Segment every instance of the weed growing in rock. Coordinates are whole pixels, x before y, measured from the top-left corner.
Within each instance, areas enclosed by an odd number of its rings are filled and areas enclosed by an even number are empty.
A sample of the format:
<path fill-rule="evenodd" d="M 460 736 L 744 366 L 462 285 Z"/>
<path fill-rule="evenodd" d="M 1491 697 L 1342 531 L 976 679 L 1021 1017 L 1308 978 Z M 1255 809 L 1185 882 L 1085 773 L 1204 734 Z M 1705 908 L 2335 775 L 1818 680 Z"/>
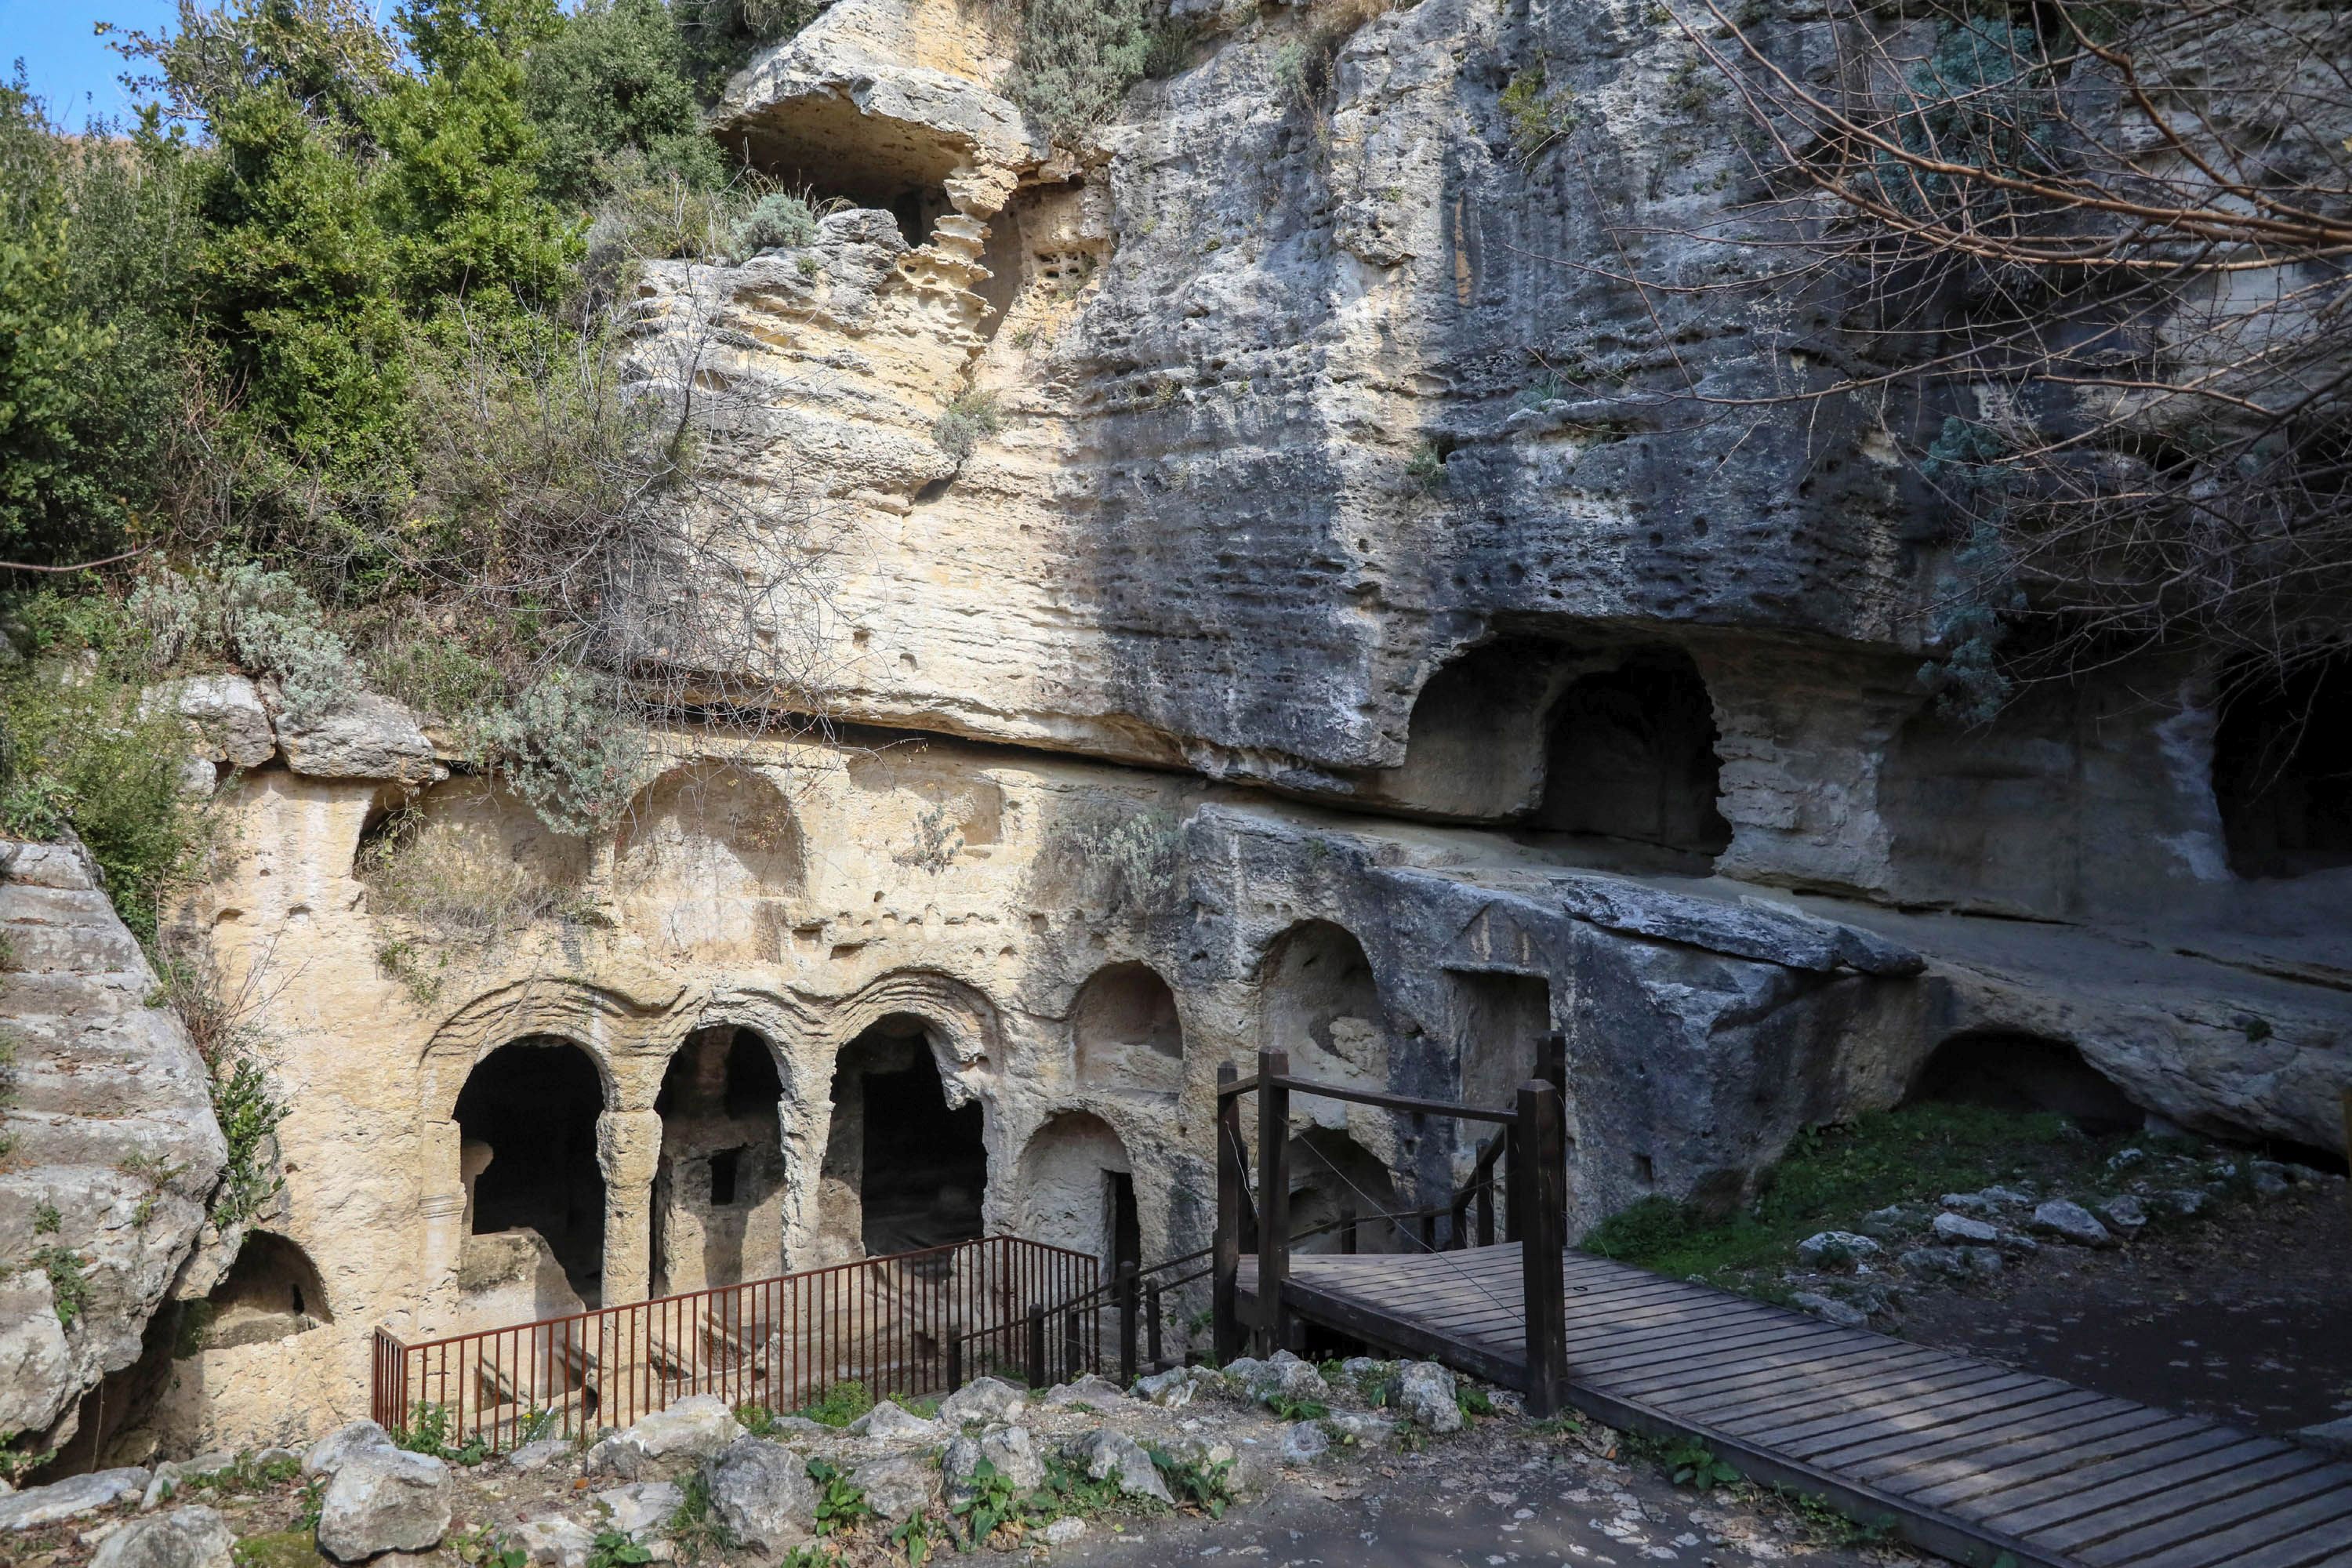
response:
<path fill-rule="evenodd" d="M 1146 1450 L 1178 1505 L 1204 1512 L 1213 1519 L 1220 1519 L 1234 1499 L 1230 1475 L 1234 1461 L 1224 1460 L 1204 1465 L 1195 1460 L 1179 1460 L 1160 1447 L 1146 1445 Z"/>
<path fill-rule="evenodd" d="M 83 1258 L 71 1248 L 51 1243 L 34 1249 L 30 1262 L 47 1276 L 52 1290 L 53 1309 L 60 1324 L 69 1329 L 87 1307 L 89 1291 Z"/>
<path fill-rule="evenodd" d="M 450 1446 L 452 1414 L 447 1407 L 434 1402 L 419 1402 L 413 1409 L 409 1422 L 393 1434 L 397 1447 L 469 1468 L 481 1463 L 488 1455 L 488 1440 L 478 1432 L 461 1446 Z"/>
<path fill-rule="evenodd" d="M 225 1078 L 216 1071 L 212 1084 L 214 1109 L 228 1146 L 228 1159 L 210 1208 L 214 1225 L 226 1228 L 254 1218 L 283 1186 L 283 1179 L 270 1155 L 269 1142 L 290 1109 L 273 1099 L 261 1064 L 250 1058 L 241 1058 L 229 1065 Z"/>
<path fill-rule="evenodd" d="M 681 1500 L 666 1524 L 665 1532 L 678 1558 L 689 1564 L 700 1562 L 706 1552 L 723 1552 L 735 1544 L 731 1534 L 713 1511 L 708 1481 L 699 1470 L 691 1473 L 684 1482 Z"/>
<path fill-rule="evenodd" d="M 1736 1484 L 1740 1479 L 1738 1472 L 1714 1454 L 1711 1449 L 1696 1442 L 1687 1442 L 1667 1449 L 1661 1460 L 1674 1484 L 1703 1491 Z"/>
<path fill-rule="evenodd" d="M 1297 1396 L 1277 1390 L 1268 1394 L 1264 1400 L 1266 1408 L 1284 1422 L 1319 1421 L 1329 1416 L 1328 1407 L 1320 1402 Z"/>
<path fill-rule="evenodd" d="M 652 1552 L 621 1531 L 608 1530 L 596 1533 L 586 1559 L 587 1568 L 637 1568 L 652 1561 Z"/>
<path fill-rule="evenodd" d="M 987 391 L 968 390 L 958 394 L 934 423 L 933 437 L 937 445 L 961 465 L 971 456 L 982 439 L 995 436 L 1003 425 L 996 394 Z"/>
<path fill-rule="evenodd" d="M 919 1511 L 912 1514 L 889 1531 L 887 1539 L 905 1552 L 909 1568 L 921 1568 L 932 1553 L 936 1542 L 934 1531 L 944 1531 L 945 1527 L 935 1524 L 929 1513 Z"/>
<path fill-rule="evenodd" d="M 815 1532 L 823 1538 L 854 1526 L 875 1514 L 863 1491 L 835 1463 L 821 1457 L 809 1458 L 805 1472 L 816 1483 L 819 1493 L 814 1514 Z"/>
<path fill-rule="evenodd" d="M 1549 84 L 1546 68 L 1539 66 L 1517 71 L 1500 96 L 1499 104 L 1508 121 L 1513 146 L 1524 168 L 1530 168 L 1543 154 L 1575 130 L 1580 121 L 1572 90 L 1564 86 L 1554 88 Z"/>
<path fill-rule="evenodd" d="M 971 1478 L 971 1495 L 953 1505 L 950 1511 L 964 1522 L 967 1550 L 985 1543 L 1000 1526 L 1025 1516 L 1029 1510 L 1025 1500 L 1010 1478 L 1000 1472 L 992 1461 L 982 1458 L 977 1462 Z"/>
<path fill-rule="evenodd" d="M 748 1403 L 736 1406 L 733 1413 L 737 1421 L 751 1435 L 757 1437 L 768 1437 L 782 1428 L 777 1414 L 763 1405 Z"/>
<path fill-rule="evenodd" d="M 1496 1414 L 1495 1407 L 1489 1396 L 1484 1389 L 1465 1382 L 1458 1382 L 1456 1389 L 1457 1407 L 1466 1421 L 1475 1418 L 1491 1417 Z"/>
<path fill-rule="evenodd" d="M 871 1393 L 862 1382 L 844 1381 L 830 1384 L 817 1400 L 794 1414 L 829 1426 L 842 1427 L 873 1409 L 876 1402 Z"/>
<path fill-rule="evenodd" d="M 1155 58 L 1155 30 L 1149 0 L 1029 0 L 1024 10 L 1016 64 L 1009 86 L 1015 101 L 1061 142 L 1073 144 L 1084 132 L 1111 117 L 1128 89 L 1142 78 Z"/>
<path fill-rule="evenodd" d="M 35 1205 L 33 1227 L 36 1234 L 56 1234 L 60 1229 L 61 1218 L 60 1213 L 53 1204 L 42 1200 Z"/>

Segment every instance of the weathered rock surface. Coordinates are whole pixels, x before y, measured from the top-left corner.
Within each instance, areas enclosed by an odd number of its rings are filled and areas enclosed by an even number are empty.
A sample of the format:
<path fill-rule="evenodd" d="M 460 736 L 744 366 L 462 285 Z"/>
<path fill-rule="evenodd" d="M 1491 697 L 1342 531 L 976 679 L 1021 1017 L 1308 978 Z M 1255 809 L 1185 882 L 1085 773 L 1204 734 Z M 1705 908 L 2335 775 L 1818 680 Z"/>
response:
<path fill-rule="evenodd" d="M 864 1415 L 850 1422 L 844 1429 L 849 1436 L 898 1441 L 935 1439 L 945 1436 L 945 1429 L 940 1422 L 915 1415 L 893 1401 L 882 1401 Z"/>
<path fill-rule="evenodd" d="M 278 714 L 274 734 L 293 772 L 313 777 L 390 780 L 417 784 L 433 780 L 436 770 L 433 746 L 407 709 L 388 698 L 362 692 L 345 697 L 331 708 L 313 712 L 288 710 Z"/>
<path fill-rule="evenodd" d="M 1074 1441 L 1067 1448 L 1068 1458 L 1094 1480 L 1113 1479 L 1125 1496 L 1151 1498 L 1164 1504 L 1173 1501 L 1148 1453 L 1132 1439 L 1108 1427 L 1097 1429 Z"/>
<path fill-rule="evenodd" d="M 604 1512 L 610 1529 L 637 1541 L 651 1541 L 659 1535 L 685 1499 L 683 1488 L 668 1481 L 642 1481 L 594 1491 L 591 1496 Z"/>
<path fill-rule="evenodd" d="M 134 1468 L 120 1468 L 68 1478 L 63 1480 L 0 1496 L 0 1530 L 24 1530 L 74 1518 L 142 1496 L 151 1479 L 149 1470 Z"/>
<path fill-rule="evenodd" d="M 1016 1420 L 1027 1405 L 1023 1392 L 996 1378 L 984 1376 L 974 1380 L 940 1403 L 940 1419 L 951 1426 L 972 1422 L 999 1422 Z"/>
<path fill-rule="evenodd" d="M 332 1475 L 357 1455 L 391 1451 L 397 1446 L 386 1429 L 374 1421 L 362 1419 L 342 1426 L 312 1444 L 303 1456 L 299 1470 L 304 1476 Z"/>
<path fill-rule="evenodd" d="M 849 1468 L 849 1480 L 863 1490 L 866 1502 L 881 1519 L 894 1523 L 931 1508 L 940 1491 L 940 1471 L 926 1457 L 893 1455 L 858 1463 Z"/>
<path fill-rule="evenodd" d="M 167 1006 L 152 1005 L 159 982 L 100 888 L 96 866 L 77 842 L 0 846 L 0 927 L 10 948 L 0 1018 L 16 1049 L 5 1128 L 15 1145 L 0 1178 L 0 1258 L 39 1261 L 0 1280 L 0 1430 L 31 1434 L 49 1447 L 72 1435 L 76 1401 L 102 1376 L 136 1361 L 144 1330 L 195 1244 L 227 1151 L 211 1107 L 209 1077 L 185 1030 Z M 81 1301 L 69 1326 L 59 1320 L 52 1279 L 74 1280 Z"/>
<path fill-rule="evenodd" d="M 704 1462 L 701 1471 L 714 1515 L 733 1538 L 754 1550 L 777 1554 L 809 1539 L 815 1498 L 803 1457 L 779 1444 L 745 1435 Z"/>
<path fill-rule="evenodd" d="M 453 1488 L 446 1465 L 428 1455 L 365 1447 L 351 1449 L 341 1461 L 322 1497 L 317 1535 L 320 1552 L 341 1563 L 358 1563 L 389 1552 L 423 1552 L 436 1547 L 448 1531 L 453 1511 Z"/>
<path fill-rule="evenodd" d="M 230 1568 L 235 1537 L 221 1515 L 212 1508 L 190 1505 L 142 1518 L 118 1528 L 102 1542 L 91 1560 L 90 1568 Z"/>
<path fill-rule="evenodd" d="M 1840 1231 L 1823 1231 L 1800 1241 L 1796 1249 L 1801 1261 L 1816 1267 L 1847 1263 L 1878 1254 L 1882 1250 L 1875 1240 L 1857 1233 Z"/>
<path fill-rule="evenodd" d="M 976 1495 L 979 1489 L 974 1479 L 982 1463 L 992 1465 L 994 1474 L 1010 1481 L 1018 1489 L 1025 1491 L 1043 1484 L 1045 1473 L 1042 1458 L 1036 1453 L 1028 1429 L 1015 1426 L 998 1426 L 975 1436 L 961 1436 L 951 1440 L 940 1458 L 945 1501 L 951 1510 Z"/>
<path fill-rule="evenodd" d="M 2034 1229 L 2083 1246 L 2102 1247 L 2113 1245 L 2115 1237 L 2088 1209 L 2070 1200 L 2055 1199 L 2040 1204 L 2033 1212 L 2031 1222 Z"/>
<path fill-rule="evenodd" d="M 744 1434 L 725 1401 L 712 1394 L 697 1394 L 679 1400 L 664 1410 L 643 1416 L 630 1426 L 599 1441 L 589 1451 L 584 1465 L 589 1475 L 610 1475 L 634 1479 L 665 1464 L 675 1466 L 708 1458 L 719 1453 Z"/>
<path fill-rule="evenodd" d="M 1451 1372 L 1438 1363 L 1428 1362 L 1408 1362 L 1400 1368 L 1396 1406 L 1402 1415 L 1431 1432 L 1444 1433 L 1461 1430 L 1465 1420 L 1459 1406 L 1457 1386 Z"/>
<path fill-rule="evenodd" d="M 142 698 L 142 708 L 151 704 L 176 711 L 190 721 L 200 739 L 200 755 L 247 769 L 268 762 L 276 754 L 277 740 L 267 710 L 253 680 L 239 675 L 198 676 L 165 683 L 152 689 Z"/>

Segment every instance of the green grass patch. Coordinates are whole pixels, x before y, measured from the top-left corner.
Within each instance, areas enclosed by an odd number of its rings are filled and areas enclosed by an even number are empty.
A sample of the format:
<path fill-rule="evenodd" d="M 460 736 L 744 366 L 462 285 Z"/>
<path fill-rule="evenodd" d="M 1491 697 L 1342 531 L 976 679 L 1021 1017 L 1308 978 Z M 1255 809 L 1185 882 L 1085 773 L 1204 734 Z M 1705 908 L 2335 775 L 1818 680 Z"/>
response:
<path fill-rule="evenodd" d="M 1660 1196 L 1643 1200 L 1597 1226 L 1582 1242 L 1583 1250 L 1676 1277 L 1699 1277 L 1718 1283 L 1740 1283 L 1733 1276 L 1787 1263 L 1796 1242 L 1823 1228 L 1850 1228 L 1868 1212 L 1900 1202 L 1935 1202 L 1944 1192 L 1971 1190 L 2005 1179 L 2054 1180 L 2095 1172 L 2105 1151 L 2061 1115 L 2004 1111 L 1966 1105 L 1927 1103 L 1860 1116 L 1849 1123 L 1805 1130 L 1793 1141 L 1785 1158 L 1763 1175 L 1755 1202 L 1724 1215 Z"/>

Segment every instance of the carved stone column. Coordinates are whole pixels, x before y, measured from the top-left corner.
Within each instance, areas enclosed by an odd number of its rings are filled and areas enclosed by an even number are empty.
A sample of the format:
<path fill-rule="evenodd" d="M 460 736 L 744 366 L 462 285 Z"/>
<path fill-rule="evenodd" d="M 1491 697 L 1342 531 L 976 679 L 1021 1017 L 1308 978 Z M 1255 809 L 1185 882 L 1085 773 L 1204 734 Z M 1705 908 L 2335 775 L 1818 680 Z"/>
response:
<path fill-rule="evenodd" d="M 649 1110 L 606 1111 L 598 1118 L 598 1156 L 606 1188 L 602 1305 L 611 1306 L 646 1299 L 650 1282 L 651 1210 L 654 1181 L 663 1138 L 660 1115 Z"/>

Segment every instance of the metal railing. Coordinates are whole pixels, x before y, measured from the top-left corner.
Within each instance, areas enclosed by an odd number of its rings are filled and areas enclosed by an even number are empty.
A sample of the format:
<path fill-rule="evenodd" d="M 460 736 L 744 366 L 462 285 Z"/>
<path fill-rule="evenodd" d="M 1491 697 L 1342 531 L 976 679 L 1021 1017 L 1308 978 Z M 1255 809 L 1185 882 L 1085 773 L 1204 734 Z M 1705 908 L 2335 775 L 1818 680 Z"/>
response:
<path fill-rule="evenodd" d="M 929 1394 L 960 1385 L 972 1352 L 1012 1348 L 1005 1327 L 1095 1293 L 1099 1266 L 1093 1256 L 1012 1236 L 994 1237 L 410 1344 L 378 1328 L 373 1352 L 372 1416 L 396 1430 L 429 1413 L 453 1447 L 478 1439 L 495 1452 L 540 1436 L 566 1436 L 628 1425 L 689 1394 L 717 1394 L 731 1405 L 757 1405 L 781 1414 L 811 1405 L 834 1384 L 857 1382 L 876 1399 Z"/>

